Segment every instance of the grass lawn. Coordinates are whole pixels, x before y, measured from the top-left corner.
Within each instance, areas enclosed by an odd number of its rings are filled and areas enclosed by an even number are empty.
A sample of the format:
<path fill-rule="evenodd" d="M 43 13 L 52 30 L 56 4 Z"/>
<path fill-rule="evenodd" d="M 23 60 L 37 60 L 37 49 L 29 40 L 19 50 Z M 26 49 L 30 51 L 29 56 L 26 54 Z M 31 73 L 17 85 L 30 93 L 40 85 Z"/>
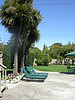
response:
<path fill-rule="evenodd" d="M 52 64 L 48 66 L 37 66 L 32 68 L 39 70 L 40 71 L 42 71 L 55 72 L 67 72 L 68 70 L 67 69 L 67 65 L 56 65 Z M 71 66 L 71 67 L 75 67 L 75 66 Z"/>

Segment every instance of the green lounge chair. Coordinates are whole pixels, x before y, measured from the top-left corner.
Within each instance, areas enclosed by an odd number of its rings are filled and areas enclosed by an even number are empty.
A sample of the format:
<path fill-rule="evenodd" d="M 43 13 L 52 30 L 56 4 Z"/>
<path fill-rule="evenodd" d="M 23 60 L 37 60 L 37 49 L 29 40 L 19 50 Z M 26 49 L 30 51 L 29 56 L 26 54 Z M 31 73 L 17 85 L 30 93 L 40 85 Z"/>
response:
<path fill-rule="evenodd" d="M 26 67 L 29 72 L 32 76 L 42 76 L 47 77 L 47 75 L 45 74 L 33 73 L 32 72 L 28 66 Z"/>
<path fill-rule="evenodd" d="M 43 73 L 35 72 L 35 70 L 31 67 L 33 66 L 29 66 L 34 74 L 37 74 L 48 75 L 48 73 Z"/>
<path fill-rule="evenodd" d="M 22 69 L 25 74 L 27 78 L 34 79 L 46 79 L 46 77 L 42 76 L 35 76 L 29 75 L 25 68 L 23 66 Z"/>
<path fill-rule="evenodd" d="M 73 72 L 73 69 L 69 66 L 67 66 L 68 73 L 69 72 Z"/>

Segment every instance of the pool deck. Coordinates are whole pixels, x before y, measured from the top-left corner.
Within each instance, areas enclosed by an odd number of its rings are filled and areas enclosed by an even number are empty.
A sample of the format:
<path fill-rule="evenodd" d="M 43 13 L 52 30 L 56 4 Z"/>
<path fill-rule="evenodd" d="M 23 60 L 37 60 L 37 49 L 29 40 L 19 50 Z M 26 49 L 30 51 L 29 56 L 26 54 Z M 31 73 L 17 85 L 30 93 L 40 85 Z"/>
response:
<path fill-rule="evenodd" d="M 44 82 L 36 81 L 28 81 L 24 78 L 18 83 L 10 85 L 8 85 L 8 90 L 5 90 L 3 94 L 3 96 L 4 97 L 0 98 L 0 100 L 75 100 L 75 75 L 73 74 L 69 74 L 54 72 L 49 72 L 48 76 L 45 80 Z"/>

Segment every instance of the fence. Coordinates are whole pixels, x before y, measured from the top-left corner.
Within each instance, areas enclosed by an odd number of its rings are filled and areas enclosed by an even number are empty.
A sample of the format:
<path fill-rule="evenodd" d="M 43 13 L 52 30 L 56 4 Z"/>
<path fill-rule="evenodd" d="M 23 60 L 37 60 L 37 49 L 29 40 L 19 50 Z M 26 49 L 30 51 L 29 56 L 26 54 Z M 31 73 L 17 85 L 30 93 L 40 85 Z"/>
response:
<path fill-rule="evenodd" d="M 5 79 L 6 82 L 6 77 L 7 69 L 2 63 L 3 63 L 3 52 L 1 50 L 0 53 L 0 97 L 2 97 L 2 92 L 1 91 L 4 90 L 2 89 L 6 87 L 6 83 L 5 84 L 3 83 Z"/>

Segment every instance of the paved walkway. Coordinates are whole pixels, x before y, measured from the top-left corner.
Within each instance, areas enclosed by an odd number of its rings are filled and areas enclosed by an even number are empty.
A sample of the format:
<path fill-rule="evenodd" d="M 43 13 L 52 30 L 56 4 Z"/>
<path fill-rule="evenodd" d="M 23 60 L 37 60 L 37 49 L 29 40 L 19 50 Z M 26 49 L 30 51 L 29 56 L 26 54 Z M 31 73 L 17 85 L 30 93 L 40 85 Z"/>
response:
<path fill-rule="evenodd" d="M 50 72 L 47 78 L 44 82 L 37 82 L 25 81 L 25 79 L 22 80 L 24 81 L 21 81 L 16 85 L 14 87 L 10 88 L 9 89 L 4 91 L 3 96 L 4 97 L 0 99 L 1 100 L 75 100 L 75 75 L 71 74 L 66 74 L 55 72 Z"/>

